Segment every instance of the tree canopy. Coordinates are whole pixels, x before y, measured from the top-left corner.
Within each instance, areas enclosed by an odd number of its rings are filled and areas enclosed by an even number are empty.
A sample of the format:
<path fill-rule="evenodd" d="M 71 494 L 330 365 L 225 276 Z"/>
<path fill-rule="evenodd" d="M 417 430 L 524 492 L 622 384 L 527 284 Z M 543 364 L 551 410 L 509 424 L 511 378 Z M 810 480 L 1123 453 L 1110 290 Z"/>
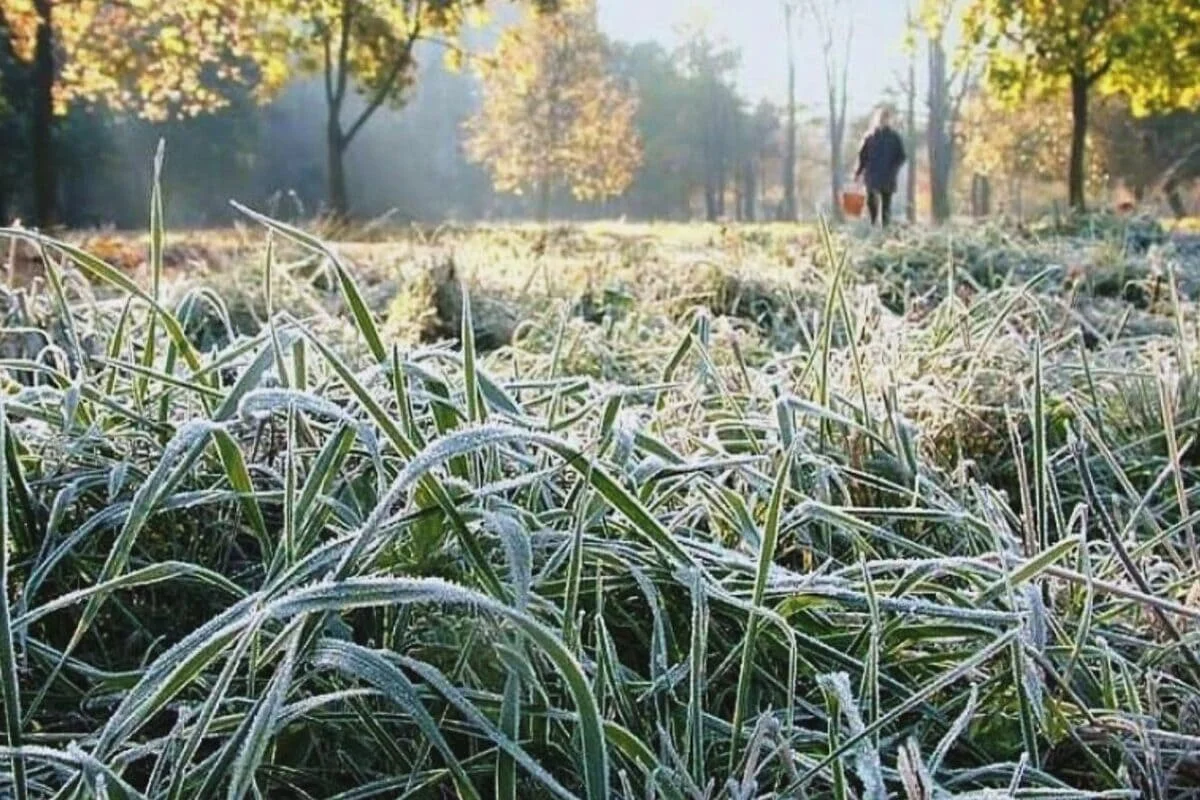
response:
<path fill-rule="evenodd" d="M 461 61 L 460 35 L 470 22 L 484 20 L 488 0 L 255 0 L 265 5 L 274 19 L 273 32 L 280 41 L 279 51 L 293 54 L 289 65 L 302 75 L 319 75 L 323 81 L 326 107 L 326 145 L 329 206 L 338 217 L 350 213 L 350 203 L 344 165 L 346 150 L 382 106 L 402 107 L 417 76 L 416 45 L 423 40 L 441 42 L 452 61 Z M 553 11 L 557 0 L 531 0 L 539 11 Z"/>
<path fill-rule="evenodd" d="M 266 99 L 287 80 L 284 64 L 255 11 L 258 0 L 131 0 L 120 3 L 90 0 L 7 0 L 0 7 L 0 17 L 10 50 L 21 62 L 32 65 L 38 54 L 38 32 L 47 21 L 56 65 L 53 86 L 54 111 L 61 117 L 73 103 L 102 103 L 111 109 L 159 121 L 172 117 L 189 117 L 228 105 L 224 89 L 234 83 L 254 86 L 258 95 Z"/>
<path fill-rule="evenodd" d="M 415 45 L 421 41 L 438 41 L 452 54 L 460 54 L 458 37 L 473 17 L 482 19 L 487 0 L 127 0 L 119 4 L 100 0 L 6 0 L 0 7 L 0 23 L 7 57 L 28 71 L 28 80 L 10 82 L 6 95 L 18 86 L 27 90 L 34 179 L 38 187 L 35 216 L 40 223 L 50 222 L 58 180 L 53 149 L 55 121 L 74 105 L 89 105 L 158 122 L 195 116 L 229 106 L 231 96 L 244 86 L 256 100 L 267 101 L 297 76 L 320 75 L 325 88 L 328 203 L 338 215 L 350 210 L 343 158 L 352 141 L 381 107 L 402 105 L 416 77 Z M 554 9 L 555 0 L 528 0 L 539 9 Z"/>
<path fill-rule="evenodd" d="M 10 60 L 26 72 L 21 80 L 11 82 L 28 93 L 28 114 L 35 190 L 34 217 L 39 224 L 52 223 L 57 205 L 54 142 L 55 117 L 62 117 L 76 103 L 101 103 L 112 109 L 159 121 L 174 116 L 193 116 L 225 105 L 225 88 L 236 83 L 252 83 L 264 98 L 286 80 L 286 69 L 253 7 L 259 0 L 130 0 L 119 4 L 97 0 L 6 0 L 0 7 L 0 42 Z"/>
<path fill-rule="evenodd" d="M 973 0 L 963 18 L 969 41 L 989 45 L 987 75 L 991 85 L 1012 105 L 1031 94 L 1042 97 L 1070 92 L 1073 121 L 1068 183 L 1071 206 L 1084 207 L 1084 164 L 1090 94 L 1126 96 L 1136 114 L 1194 105 L 1200 98 L 1200 6 L 1192 0 Z"/>
<path fill-rule="evenodd" d="M 538 217 L 545 217 L 554 186 L 565 185 L 578 200 L 598 200 L 618 195 L 630 185 L 641 159 L 641 147 L 634 122 L 637 105 L 636 96 L 608 73 L 606 45 L 596 23 L 594 0 L 564 0 L 558 13 L 531 12 L 522 23 L 505 31 L 492 55 L 479 63 L 484 95 L 482 110 L 468 123 L 467 149 L 471 158 L 486 165 L 498 190 L 517 193 L 538 192 Z"/>

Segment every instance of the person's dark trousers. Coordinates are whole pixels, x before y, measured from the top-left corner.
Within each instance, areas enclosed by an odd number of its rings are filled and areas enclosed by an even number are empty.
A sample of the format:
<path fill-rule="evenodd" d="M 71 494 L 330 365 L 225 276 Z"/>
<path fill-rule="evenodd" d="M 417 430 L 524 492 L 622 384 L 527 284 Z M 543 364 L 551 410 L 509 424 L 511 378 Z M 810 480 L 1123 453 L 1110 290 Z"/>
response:
<path fill-rule="evenodd" d="M 867 200 L 868 209 L 872 225 L 876 224 L 881 214 L 883 227 L 887 227 L 891 220 L 891 204 L 893 192 L 881 190 L 869 190 Z"/>

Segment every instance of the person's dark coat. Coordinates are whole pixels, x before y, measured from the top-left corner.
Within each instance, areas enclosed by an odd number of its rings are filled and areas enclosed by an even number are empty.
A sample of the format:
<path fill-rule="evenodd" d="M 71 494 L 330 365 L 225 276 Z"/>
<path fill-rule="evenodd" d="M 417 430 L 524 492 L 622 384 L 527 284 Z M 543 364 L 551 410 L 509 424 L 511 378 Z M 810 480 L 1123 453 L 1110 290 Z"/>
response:
<path fill-rule="evenodd" d="M 903 140 L 891 127 L 883 126 L 876 128 L 865 137 L 859 150 L 859 164 L 856 176 L 865 176 L 865 184 L 868 191 L 887 192 L 891 193 L 896 191 L 897 178 L 899 171 L 907 159 Z"/>

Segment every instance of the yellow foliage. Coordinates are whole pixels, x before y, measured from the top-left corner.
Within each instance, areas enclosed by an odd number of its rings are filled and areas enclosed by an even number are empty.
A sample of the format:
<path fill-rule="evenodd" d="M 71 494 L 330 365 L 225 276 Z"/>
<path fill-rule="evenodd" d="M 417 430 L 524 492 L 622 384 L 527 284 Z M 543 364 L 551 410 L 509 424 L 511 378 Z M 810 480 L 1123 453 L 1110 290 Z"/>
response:
<path fill-rule="evenodd" d="M 1062 174 L 1068 161 L 1072 126 L 1070 100 L 1061 94 L 1047 99 L 1030 99 L 1018 107 L 1012 107 L 1000 96 L 991 92 L 981 92 L 970 98 L 965 105 L 959 128 L 963 151 L 963 164 L 971 171 L 1001 181 L 1022 180 L 1026 179 L 1048 181 Z M 1087 161 L 1086 181 L 1092 190 L 1103 187 L 1107 179 L 1105 165 L 1097 153 L 1091 152 Z"/>
<path fill-rule="evenodd" d="M 552 185 L 565 184 L 579 201 L 591 201 L 619 195 L 628 188 L 641 161 L 641 145 L 635 129 L 637 98 L 605 72 L 605 42 L 597 27 L 594 0 L 565 0 L 554 15 L 531 11 L 521 24 L 505 31 L 490 58 L 483 61 L 479 68 L 484 84 L 484 103 L 478 115 L 468 122 L 468 156 L 488 166 L 496 189 L 520 195 L 534 188 L 544 191 Z"/>
<path fill-rule="evenodd" d="M 115 111 L 133 113 L 151 120 L 202 113 L 225 105 L 227 88 L 235 84 L 250 86 L 255 97 L 262 102 L 277 94 L 294 71 L 318 73 L 330 68 L 336 81 L 344 74 L 362 93 L 398 103 L 414 78 L 413 44 L 424 35 L 453 40 L 465 25 L 484 19 L 485 5 L 475 0 L 122 0 L 75 0 L 51 3 L 51 25 L 56 57 L 55 107 L 61 114 L 75 102 L 103 102 Z M 13 52 L 22 60 L 33 61 L 40 20 L 35 0 L 4 0 L 0 8 Z"/>
<path fill-rule="evenodd" d="M 1200 5 L 1194 0 L 1126 0 L 1102 3 L 1095 0 L 971 0 L 962 19 L 968 40 L 989 46 L 988 81 L 1012 107 L 1019 104 L 1029 95 L 1048 97 L 1061 93 L 1072 81 L 1083 82 L 1101 96 L 1128 96 L 1136 113 L 1193 106 L 1200 98 Z"/>
<path fill-rule="evenodd" d="M 415 79 L 414 44 L 424 36 L 450 41 L 451 45 L 445 54 L 448 65 L 455 67 L 462 56 L 453 43 L 463 27 L 483 18 L 484 6 L 474 0 L 259 0 L 274 20 L 270 27 L 280 41 L 279 49 L 290 54 L 295 68 L 304 73 L 321 73 L 336 86 L 341 81 L 348 81 L 365 97 L 399 106 Z"/>
<path fill-rule="evenodd" d="M 50 23 L 58 68 L 54 89 L 55 111 L 61 115 L 74 102 L 103 102 L 115 110 L 133 113 L 154 121 L 171 116 L 188 116 L 218 108 L 226 103 L 222 83 L 253 83 L 264 98 L 283 85 L 287 72 L 284 53 L 272 49 L 276 41 L 264 32 L 257 10 L 267 0 L 131 0 L 118 4 L 102 0 L 75 0 L 50 5 Z M 20 59 L 31 61 L 35 54 L 37 33 L 43 21 L 33 0 L 4 0 L 3 13 L 12 50 Z"/>

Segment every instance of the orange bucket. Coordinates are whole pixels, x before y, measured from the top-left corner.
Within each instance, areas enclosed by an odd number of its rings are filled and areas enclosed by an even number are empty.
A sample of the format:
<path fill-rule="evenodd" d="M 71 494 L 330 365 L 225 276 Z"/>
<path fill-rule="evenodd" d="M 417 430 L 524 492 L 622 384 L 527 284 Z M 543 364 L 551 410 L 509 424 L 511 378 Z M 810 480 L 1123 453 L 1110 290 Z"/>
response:
<path fill-rule="evenodd" d="M 861 216 L 862 211 L 865 203 L 865 193 L 855 189 L 849 189 L 842 192 L 842 207 L 844 212 L 848 217 L 855 218 Z"/>

